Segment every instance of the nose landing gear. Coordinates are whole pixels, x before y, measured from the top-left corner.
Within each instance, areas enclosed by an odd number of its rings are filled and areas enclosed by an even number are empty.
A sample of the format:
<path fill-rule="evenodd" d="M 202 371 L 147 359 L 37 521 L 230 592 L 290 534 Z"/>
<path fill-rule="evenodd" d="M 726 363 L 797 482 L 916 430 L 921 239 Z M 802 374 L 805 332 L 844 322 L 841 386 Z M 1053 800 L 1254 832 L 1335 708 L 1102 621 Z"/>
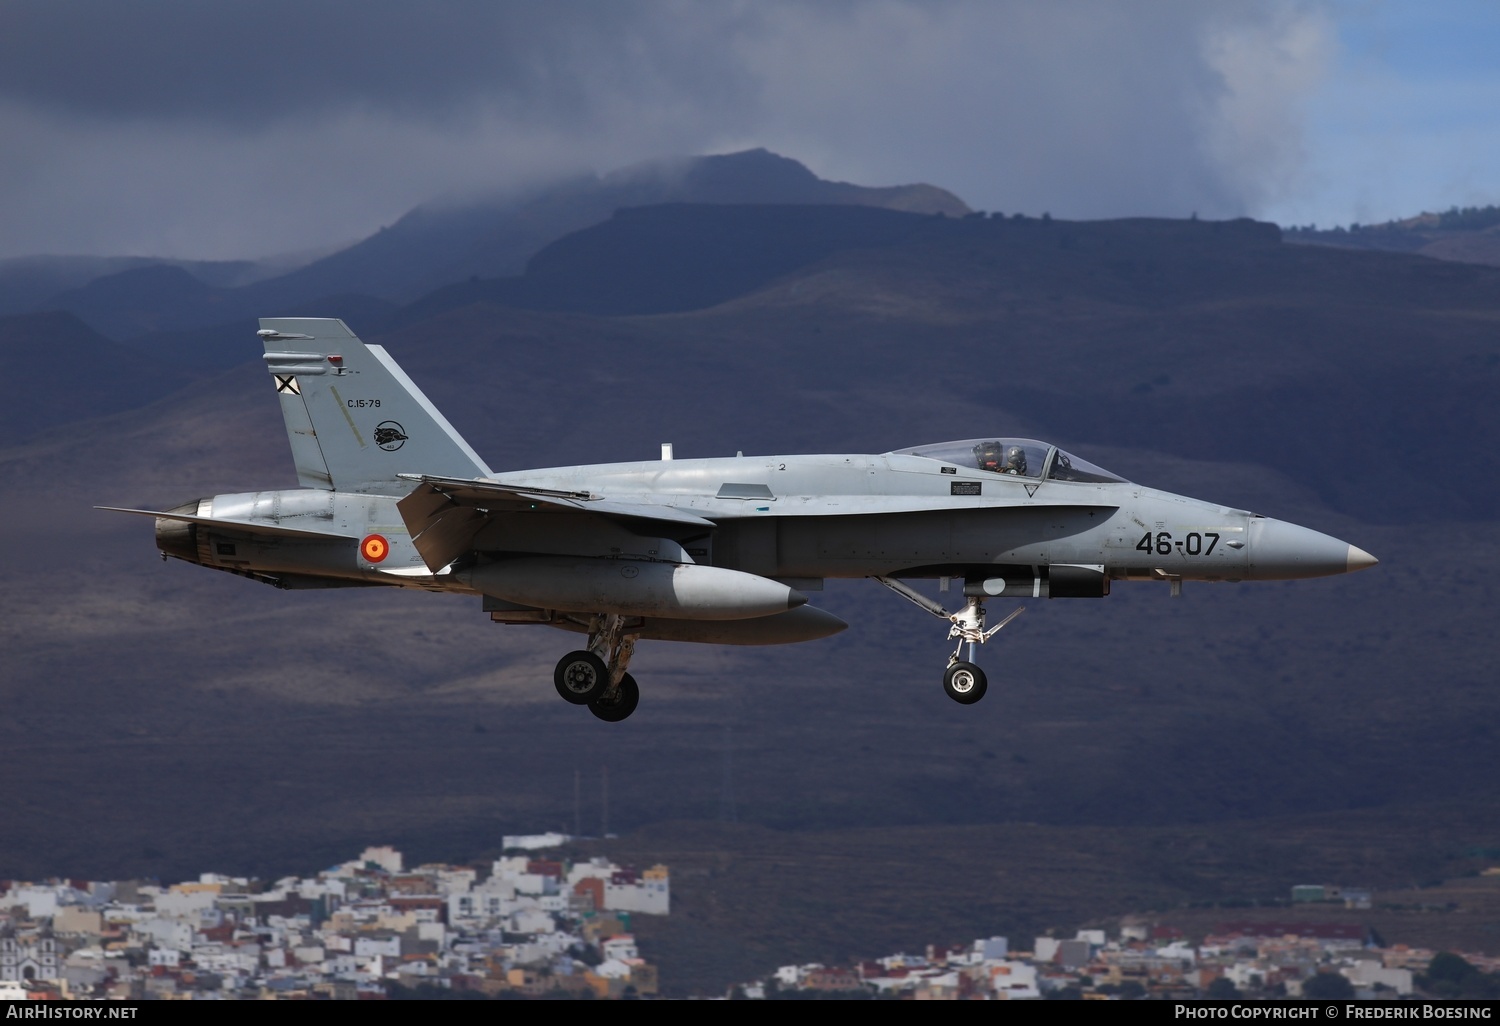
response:
<path fill-rule="evenodd" d="M 946 619 L 951 623 L 948 638 L 957 642 L 943 677 L 944 690 L 953 700 L 962 704 L 973 704 L 983 698 L 987 690 L 987 678 L 976 662 L 977 646 L 982 645 L 1023 611 L 1025 607 L 1018 607 L 992 627 L 986 628 L 983 595 L 966 595 L 966 605 L 956 613 L 949 613 L 944 607 L 895 579 L 877 576 L 876 580 L 898 594 L 936 616 Z"/>
<path fill-rule="evenodd" d="M 590 620 L 588 648 L 568 653 L 558 663 L 554 672 L 554 685 L 559 695 L 570 704 L 586 705 L 595 716 L 607 722 L 619 722 L 632 714 L 639 702 L 639 687 L 627 670 L 639 634 L 626 632 L 626 618 L 613 614 L 597 614 Z"/>

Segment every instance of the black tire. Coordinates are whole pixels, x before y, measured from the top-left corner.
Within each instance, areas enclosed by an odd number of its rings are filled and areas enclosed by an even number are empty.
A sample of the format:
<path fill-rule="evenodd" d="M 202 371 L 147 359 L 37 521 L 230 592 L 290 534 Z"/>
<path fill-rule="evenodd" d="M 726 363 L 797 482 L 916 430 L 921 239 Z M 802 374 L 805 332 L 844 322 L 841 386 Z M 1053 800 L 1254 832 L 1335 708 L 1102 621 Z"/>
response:
<path fill-rule="evenodd" d="M 584 650 L 569 652 L 560 660 L 554 672 L 554 684 L 559 695 L 567 702 L 577 705 L 585 705 L 604 691 L 608 684 L 609 673 L 606 664 L 594 653 Z"/>
<path fill-rule="evenodd" d="M 589 703 L 588 708 L 596 717 L 607 722 L 619 722 L 629 717 L 635 710 L 639 701 L 639 690 L 635 680 L 628 672 L 623 675 L 619 684 L 618 695 L 614 701 L 607 701 L 599 697 Z"/>
<path fill-rule="evenodd" d="M 943 683 L 945 691 L 951 699 L 962 704 L 974 704 L 983 698 L 987 690 L 987 679 L 981 668 L 970 662 L 961 661 L 955 663 L 945 672 Z"/>

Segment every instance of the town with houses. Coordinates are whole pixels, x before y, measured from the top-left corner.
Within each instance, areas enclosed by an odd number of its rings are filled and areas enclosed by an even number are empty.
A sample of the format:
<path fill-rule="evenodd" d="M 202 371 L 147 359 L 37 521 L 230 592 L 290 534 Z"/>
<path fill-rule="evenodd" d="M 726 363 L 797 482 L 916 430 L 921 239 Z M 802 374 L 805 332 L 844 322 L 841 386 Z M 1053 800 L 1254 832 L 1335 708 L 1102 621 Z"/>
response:
<path fill-rule="evenodd" d="M 654 996 L 658 990 L 656 968 L 641 958 L 630 929 L 632 916 L 669 914 L 671 881 L 664 865 L 637 872 L 600 858 L 572 863 L 538 856 L 569 838 L 553 834 L 505 837 L 507 856 L 495 860 L 487 873 L 469 866 L 429 865 L 406 868 L 402 854 L 389 847 L 369 847 L 359 857 L 306 878 L 290 877 L 264 887 L 245 878 L 205 874 L 197 881 L 164 886 L 138 882 L 50 881 L 43 883 L 0 882 L 0 999 L 379 999 L 406 992 L 472 991 L 477 996 L 622 998 Z"/>
<path fill-rule="evenodd" d="M 661 996 L 657 967 L 642 957 L 631 931 L 632 917 L 670 914 L 670 874 L 665 865 L 639 871 L 596 857 L 582 862 L 544 856 L 571 838 L 549 834 L 505 837 L 505 855 L 486 867 L 431 864 L 408 868 L 400 851 L 380 846 L 310 877 L 287 877 L 270 884 L 209 873 L 185 883 L 0 880 L 0 1000 L 377 999 L 416 997 L 644 999 Z M 1036 937 L 1024 951 L 999 936 L 865 960 L 849 966 L 789 965 L 712 998 L 858 997 L 917 1000 L 1146 999 L 1339 997 L 1388 1000 L 1413 997 L 1438 953 L 1398 944 L 1384 948 L 1364 927 L 1290 918 L 1279 921 L 1225 922 L 1197 942 L 1169 925 L 1126 918 L 1114 936 L 1101 929 L 1080 929 L 1073 938 Z M 1310 909 L 1329 902 L 1368 909 L 1369 892 L 1307 885 L 1293 889 L 1292 906 Z M 1500 959 L 1465 954 L 1458 962 L 1479 975 L 1500 972 Z"/>
<path fill-rule="evenodd" d="M 1426 971 L 1437 953 L 1400 944 L 1384 949 L 1372 947 L 1363 927 L 1288 921 L 1228 923 L 1198 944 L 1191 943 L 1175 929 L 1127 923 L 1112 940 L 1105 930 L 1079 930 L 1073 939 L 1035 938 L 1029 950 L 1012 950 L 1006 937 L 977 938 L 971 945 L 929 946 L 922 955 L 896 954 L 842 968 L 819 965 L 783 966 L 767 978 L 739 985 L 732 996 L 748 998 L 815 996 L 806 992 L 919 1000 L 1016 1000 L 1053 998 L 1194 1000 L 1208 998 L 1278 999 L 1333 996 L 1361 1000 L 1412 998 L 1417 975 Z M 1464 957 L 1480 972 L 1495 972 L 1500 960 L 1471 955 Z M 1341 981 L 1333 988 L 1311 986 L 1312 982 L 1334 975 Z"/>

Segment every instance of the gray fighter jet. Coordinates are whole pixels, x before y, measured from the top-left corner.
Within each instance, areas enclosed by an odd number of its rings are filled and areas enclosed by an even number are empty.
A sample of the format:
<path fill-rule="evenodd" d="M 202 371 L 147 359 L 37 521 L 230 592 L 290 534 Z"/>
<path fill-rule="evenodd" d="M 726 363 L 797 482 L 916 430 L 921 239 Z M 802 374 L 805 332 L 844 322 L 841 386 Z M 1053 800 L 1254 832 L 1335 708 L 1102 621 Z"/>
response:
<path fill-rule="evenodd" d="M 982 438 L 922 445 L 877 455 L 843 454 L 673 460 L 667 445 L 658 461 L 494 473 L 381 347 L 363 344 L 339 319 L 262 319 L 266 366 L 281 404 L 301 488 L 216 495 L 163 511 L 123 510 L 155 517 L 161 554 L 287 588 L 383 585 L 475 594 L 496 623 L 548 625 L 587 636 L 557 664 L 553 682 L 561 697 L 608 721 L 624 720 L 636 707 L 640 692 L 628 669 L 637 639 L 751 645 L 799 642 L 830 636 L 848 625 L 806 601 L 829 578 L 872 578 L 945 621 L 953 648 L 942 680 L 948 696 L 965 705 L 980 700 L 988 687 L 975 652 L 1020 611 L 987 627 L 985 603 L 991 600 L 1103 597 L 1117 581 L 1156 581 L 1179 593 L 1182 581 L 1284 580 L 1348 573 L 1378 562 L 1359 547 L 1290 523 L 1133 484 L 1047 442 L 1017 438 Z M 939 592 L 956 592 L 953 612 L 905 582 L 939 580 Z"/>

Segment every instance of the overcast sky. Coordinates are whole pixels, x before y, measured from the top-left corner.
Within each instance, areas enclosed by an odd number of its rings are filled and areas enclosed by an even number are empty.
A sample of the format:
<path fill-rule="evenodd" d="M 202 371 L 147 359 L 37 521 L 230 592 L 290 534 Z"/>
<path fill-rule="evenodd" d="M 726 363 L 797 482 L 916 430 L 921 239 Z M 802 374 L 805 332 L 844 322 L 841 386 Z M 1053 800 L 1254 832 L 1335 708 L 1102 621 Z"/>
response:
<path fill-rule="evenodd" d="M 1256 216 L 1291 224 L 1369 222 L 1442 207 L 1500 202 L 1500 4 L 1479 0 L 1442 4 L 1336 0 L 926 0 L 752 0 L 736 1 L 268 0 L 0 0 L 0 257 L 32 253 L 142 254 L 221 258 L 266 255 L 356 240 L 436 195 L 521 187 L 566 173 L 601 172 L 653 157 L 765 147 L 803 161 L 822 176 L 876 186 L 924 180 L 953 190 L 974 208 L 1078 218 L 1144 215 Z"/>

